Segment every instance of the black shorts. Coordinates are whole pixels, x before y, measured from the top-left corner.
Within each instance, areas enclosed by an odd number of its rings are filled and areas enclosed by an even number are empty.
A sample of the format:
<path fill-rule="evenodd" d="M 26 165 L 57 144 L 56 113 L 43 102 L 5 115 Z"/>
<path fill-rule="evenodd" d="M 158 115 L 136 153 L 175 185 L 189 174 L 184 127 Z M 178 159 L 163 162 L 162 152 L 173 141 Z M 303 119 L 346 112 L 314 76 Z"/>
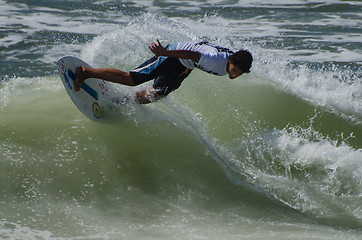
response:
<path fill-rule="evenodd" d="M 138 67 L 130 71 L 130 75 L 135 84 L 138 85 L 151 80 L 155 79 L 153 86 L 156 91 L 160 97 L 166 96 L 173 91 L 180 87 L 182 82 L 190 73 L 192 71 L 181 64 L 178 58 L 174 58 L 159 56 L 160 57 L 155 56 L 148 60 Z"/>

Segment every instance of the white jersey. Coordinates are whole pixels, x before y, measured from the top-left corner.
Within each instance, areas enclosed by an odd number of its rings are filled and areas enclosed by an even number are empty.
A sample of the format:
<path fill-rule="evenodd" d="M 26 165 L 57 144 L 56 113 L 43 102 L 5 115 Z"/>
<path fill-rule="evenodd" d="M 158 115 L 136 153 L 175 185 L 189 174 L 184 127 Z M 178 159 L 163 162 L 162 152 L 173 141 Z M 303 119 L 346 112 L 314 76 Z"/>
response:
<path fill-rule="evenodd" d="M 230 50 L 207 42 L 179 42 L 174 50 L 188 50 L 198 52 L 201 54 L 200 58 L 198 62 L 194 62 L 193 60 L 187 59 L 179 59 L 182 64 L 186 67 L 193 70 L 195 66 L 196 67 L 206 72 L 216 75 L 222 76 L 228 74 L 227 71 L 228 57 L 234 53 Z"/>

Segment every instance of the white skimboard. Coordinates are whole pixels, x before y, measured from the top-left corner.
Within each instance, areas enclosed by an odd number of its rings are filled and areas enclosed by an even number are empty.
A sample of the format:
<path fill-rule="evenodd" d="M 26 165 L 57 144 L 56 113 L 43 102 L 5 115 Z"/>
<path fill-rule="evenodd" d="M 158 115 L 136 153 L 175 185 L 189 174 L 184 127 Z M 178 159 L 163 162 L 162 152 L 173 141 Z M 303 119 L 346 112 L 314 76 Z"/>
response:
<path fill-rule="evenodd" d="M 86 80 L 82 85 L 81 90 L 75 93 L 74 86 L 75 75 L 77 67 L 84 66 L 90 68 L 92 67 L 85 62 L 75 57 L 70 56 L 66 56 L 58 60 L 57 64 L 60 76 L 66 90 L 69 96 L 79 110 L 91 120 L 99 120 L 105 117 L 105 111 L 108 107 L 109 103 L 112 102 L 112 97 L 110 91 L 110 84 L 103 80 L 91 78 Z"/>

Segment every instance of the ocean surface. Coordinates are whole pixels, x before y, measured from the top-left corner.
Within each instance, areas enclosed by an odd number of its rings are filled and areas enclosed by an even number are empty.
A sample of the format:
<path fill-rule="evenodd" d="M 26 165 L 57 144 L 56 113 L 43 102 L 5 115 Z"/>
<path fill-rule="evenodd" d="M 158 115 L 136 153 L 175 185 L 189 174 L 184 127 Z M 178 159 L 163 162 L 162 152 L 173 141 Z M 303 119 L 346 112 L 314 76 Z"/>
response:
<path fill-rule="evenodd" d="M 278 0 L 272 1 L 250 0 L 167 0 L 163 1 L 71 0 L 0 0 L 0 239 L 226 239 L 362 239 L 362 2 L 355 0 Z M 98 122 L 88 120 L 74 105 L 66 93 L 56 70 L 56 60 L 65 55 L 77 56 L 95 67 L 110 67 L 129 71 L 153 55 L 146 46 L 157 38 L 164 44 L 180 41 L 209 41 L 234 50 L 247 49 L 255 56 L 251 72 L 233 80 L 194 70 L 178 90 L 159 102 L 143 106 L 128 104 L 117 109 L 110 118 Z M 137 90 L 149 86 L 152 82 L 136 87 L 115 86 L 121 94 L 132 94 Z"/>

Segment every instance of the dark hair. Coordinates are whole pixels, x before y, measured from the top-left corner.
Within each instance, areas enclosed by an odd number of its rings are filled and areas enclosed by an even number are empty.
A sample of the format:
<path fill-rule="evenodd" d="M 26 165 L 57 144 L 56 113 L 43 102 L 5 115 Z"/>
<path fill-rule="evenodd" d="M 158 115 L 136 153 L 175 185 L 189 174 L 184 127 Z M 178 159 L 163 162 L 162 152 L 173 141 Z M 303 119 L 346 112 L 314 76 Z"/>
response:
<path fill-rule="evenodd" d="M 230 59 L 231 63 L 235 65 L 241 70 L 245 73 L 249 73 L 252 65 L 253 58 L 250 52 L 246 50 L 241 50 L 229 56 L 229 61 Z"/>

